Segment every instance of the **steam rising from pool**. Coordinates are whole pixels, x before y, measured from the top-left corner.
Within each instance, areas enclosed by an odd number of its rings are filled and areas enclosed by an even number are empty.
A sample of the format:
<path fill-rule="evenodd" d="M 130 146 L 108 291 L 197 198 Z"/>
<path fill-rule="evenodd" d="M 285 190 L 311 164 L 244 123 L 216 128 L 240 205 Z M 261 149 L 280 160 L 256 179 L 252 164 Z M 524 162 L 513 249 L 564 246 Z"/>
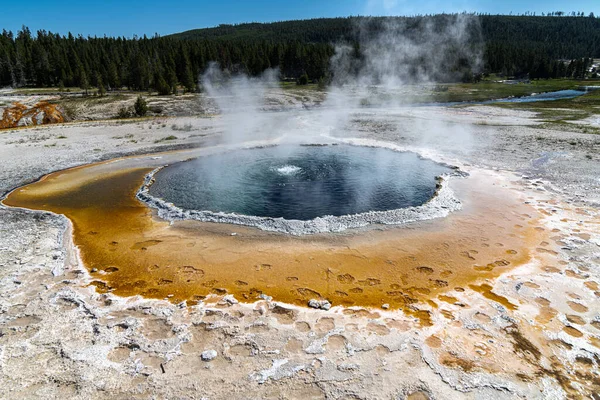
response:
<path fill-rule="evenodd" d="M 464 14 L 444 17 L 444 24 L 427 24 L 414 31 L 405 19 L 372 19 L 356 26 L 358 43 L 337 43 L 328 67 L 327 89 L 314 104 L 304 104 L 302 92 L 284 90 L 280 84 L 281 75 L 278 69 L 268 69 L 260 76 L 247 76 L 240 65 L 225 69 L 213 62 L 200 78 L 200 84 L 206 96 L 218 110 L 220 127 L 219 144 L 230 149 L 267 143 L 278 143 L 277 157 L 269 162 L 271 156 L 263 150 L 252 150 L 255 161 L 242 163 L 239 158 L 250 153 L 239 150 L 217 157 L 207 157 L 170 167 L 149 175 L 146 183 L 138 193 L 138 198 L 157 209 L 160 217 L 170 220 L 191 219 L 254 226 L 262 229 L 300 235 L 344 230 L 374 224 L 396 224 L 445 216 L 461 207 L 444 179 L 436 180 L 437 175 L 453 175 L 437 165 L 416 158 L 402 166 L 394 163 L 403 158 L 391 151 L 364 158 L 364 152 L 347 163 L 334 155 L 331 163 L 312 154 L 294 158 L 289 153 L 289 144 L 347 142 L 354 137 L 378 138 L 370 133 L 384 134 L 391 140 L 402 139 L 404 129 L 418 130 L 419 135 L 411 146 L 419 152 L 430 143 L 445 143 L 463 153 L 471 151 L 471 127 L 432 118 L 413 118 L 405 125 L 396 118 L 386 119 L 386 115 L 405 105 L 405 98 L 424 87 L 442 81 L 454 80 L 465 71 L 453 70 L 447 66 L 468 64 L 476 73 L 480 65 L 482 43 L 477 17 Z M 366 112 L 365 106 L 381 108 L 377 116 Z M 332 174 L 329 181 L 320 179 L 319 172 Z M 274 112 L 294 107 L 295 111 L 287 113 Z M 156 173 L 156 184 L 151 185 Z"/>
<path fill-rule="evenodd" d="M 220 113 L 221 128 L 220 143 L 228 145 L 279 138 L 292 141 L 303 140 L 317 142 L 321 139 L 356 137 L 356 124 L 366 117 L 356 115 L 366 108 L 378 107 L 387 112 L 399 107 L 406 107 L 411 98 L 420 96 L 436 87 L 439 82 L 457 81 L 465 71 L 449 68 L 455 65 L 462 65 L 476 72 L 480 69 L 483 44 L 478 18 L 472 15 L 442 15 L 438 22 L 413 25 L 407 19 L 364 18 L 354 26 L 358 43 L 342 41 L 334 44 L 335 52 L 327 66 L 328 73 L 322 78 L 326 85 L 326 91 L 317 91 L 306 97 L 295 89 L 283 89 L 280 83 L 281 73 L 275 65 L 258 76 L 247 76 L 243 65 L 231 65 L 229 69 L 212 62 L 199 79 L 199 83 L 210 102 Z M 440 139 L 464 151 L 470 149 L 471 129 L 430 118 L 413 121 L 420 130 L 419 144 L 438 143 Z M 385 129 L 401 133 L 406 127 L 395 121 Z M 295 109 L 296 115 L 282 115 L 274 111 Z"/>

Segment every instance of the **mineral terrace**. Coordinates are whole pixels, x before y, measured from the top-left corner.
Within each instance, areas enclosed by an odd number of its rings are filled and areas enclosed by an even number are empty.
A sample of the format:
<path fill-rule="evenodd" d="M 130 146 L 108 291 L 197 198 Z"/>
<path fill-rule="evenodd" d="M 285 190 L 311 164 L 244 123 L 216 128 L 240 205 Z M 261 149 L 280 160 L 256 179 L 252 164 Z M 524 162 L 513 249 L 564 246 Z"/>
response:
<path fill-rule="evenodd" d="M 194 293 L 193 284 L 175 295 L 167 285 L 148 293 L 125 288 L 109 271 L 93 269 L 81 260 L 87 250 L 74 244 L 77 229 L 64 215 L 10 207 L 10 195 L 0 209 L 0 398 L 477 399 L 545 398 L 596 398 L 600 392 L 600 135 L 547 129 L 532 113 L 488 106 L 356 109 L 343 132 L 328 132 L 321 140 L 401 147 L 458 167 L 470 175 L 449 184 L 464 205 L 449 216 L 400 226 L 374 226 L 324 235 L 323 237 L 290 239 L 282 233 L 265 232 L 251 227 L 188 221 L 167 223 L 134 197 L 163 235 L 182 239 L 193 226 L 204 238 L 206 264 L 220 265 L 214 259 L 242 268 L 244 266 L 261 275 L 266 287 L 280 277 L 289 290 L 304 285 L 315 291 L 289 297 L 276 286 L 253 293 L 235 288 Z M 132 155 L 162 164 L 161 157 L 182 157 L 222 145 L 223 118 L 203 113 L 196 117 L 151 118 L 126 123 L 117 120 L 46 125 L 0 132 L 0 192 L 5 195 L 52 172 Z M 342 248 L 365 250 L 355 256 L 367 261 L 374 259 L 375 249 L 394 255 L 389 268 L 399 268 L 405 276 L 393 284 L 383 278 L 374 279 L 368 271 L 347 273 L 344 264 L 319 265 L 322 270 L 330 271 L 336 292 L 331 295 L 309 282 L 308 272 L 279 270 L 276 262 L 260 262 L 276 249 L 286 248 L 289 254 L 301 242 L 304 251 L 322 251 L 335 261 L 335 252 Z M 437 235 L 435 241 L 421 240 L 421 250 L 437 256 L 413 269 L 392 265 L 401 258 L 402 238 L 414 239 L 421 232 Z M 276 115 L 293 126 L 308 126 L 316 110 L 302 110 L 302 103 L 286 98 Z M 452 232 L 453 226 L 473 226 L 473 242 L 443 232 Z M 369 293 L 368 300 L 341 300 L 346 295 Z M 486 254 L 505 254 L 486 263 Z M 262 140 L 278 140 L 280 132 Z M 401 305 L 396 299 L 400 291 L 405 300 Z"/>

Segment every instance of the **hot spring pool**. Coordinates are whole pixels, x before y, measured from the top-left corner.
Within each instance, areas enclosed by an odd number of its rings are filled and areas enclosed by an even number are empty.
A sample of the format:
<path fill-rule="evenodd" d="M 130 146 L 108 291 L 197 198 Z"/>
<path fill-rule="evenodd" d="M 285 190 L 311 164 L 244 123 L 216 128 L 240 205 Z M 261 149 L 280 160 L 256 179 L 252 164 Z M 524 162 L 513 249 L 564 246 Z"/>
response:
<path fill-rule="evenodd" d="M 306 221 L 325 216 L 339 216 L 400 209 L 423 205 L 435 195 L 438 176 L 451 173 L 452 169 L 409 152 L 399 152 L 381 148 L 344 145 L 304 146 L 281 145 L 272 147 L 238 150 L 203 157 L 167 166 L 155 174 L 155 181 L 149 189 L 149 195 L 171 203 L 183 210 L 192 210 Z"/>

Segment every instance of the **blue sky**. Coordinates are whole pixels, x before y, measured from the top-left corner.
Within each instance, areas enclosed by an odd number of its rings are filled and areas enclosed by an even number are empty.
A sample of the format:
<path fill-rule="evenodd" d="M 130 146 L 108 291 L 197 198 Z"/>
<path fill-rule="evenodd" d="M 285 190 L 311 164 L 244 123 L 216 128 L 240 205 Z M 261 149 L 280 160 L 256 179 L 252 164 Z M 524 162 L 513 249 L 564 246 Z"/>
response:
<path fill-rule="evenodd" d="M 53 32 L 103 36 L 127 36 L 159 33 L 164 35 L 196 28 L 214 26 L 222 23 L 265 22 L 281 20 L 358 15 L 410 15 L 421 13 L 456 12 L 469 11 L 506 14 L 511 13 L 562 11 L 582 11 L 600 15 L 600 0 L 574 0 L 569 2 L 550 0 L 457 0 L 450 1 L 408 0 L 220 0 L 174 0 L 170 1 L 142 0 L 52 0 L 28 0 L 25 7 L 21 1 L 2 1 L 0 17 L 0 29 L 17 31 L 24 24 L 34 32 L 41 28 Z"/>

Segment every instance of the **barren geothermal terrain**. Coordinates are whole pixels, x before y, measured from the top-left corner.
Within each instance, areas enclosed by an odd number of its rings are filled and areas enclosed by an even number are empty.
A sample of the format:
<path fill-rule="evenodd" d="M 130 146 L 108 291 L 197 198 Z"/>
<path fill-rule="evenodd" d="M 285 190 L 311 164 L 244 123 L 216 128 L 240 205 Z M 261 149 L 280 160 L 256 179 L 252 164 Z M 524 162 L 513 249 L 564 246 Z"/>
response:
<path fill-rule="evenodd" d="M 548 114 L 569 112 L 545 107 L 543 113 L 527 107 L 490 105 L 362 106 L 341 109 L 334 96 L 314 89 L 291 93 L 272 89 L 261 107 L 237 103 L 235 112 L 218 114 L 215 99 L 193 96 L 167 99 L 170 116 L 108 121 L 116 112 L 82 106 L 92 120 L 0 130 L 0 398 L 148 399 L 556 399 L 600 397 L 600 135 L 596 134 L 600 112 L 591 111 L 584 121 L 548 123 Z M 357 147 L 388 156 L 376 158 L 380 169 L 363 177 L 361 184 L 371 183 L 390 171 L 385 162 L 404 152 L 447 171 L 430 183 L 434 196 L 423 204 L 402 209 L 329 216 L 303 221 L 186 209 L 177 202 L 186 192 L 166 200 L 157 195 L 158 184 L 179 162 L 194 159 L 210 172 L 209 161 L 227 157 L 233 163 L 246 152 L 282 149 L 287 146 L 331 152 Z M 216 163 L 212 169 L 233 175 L 237 164 Z M 243 191 L 215 199 L 240 205 Z M 289 176 L 302 168 L 286 164 L 274 172 Z M 19 100 L 36 105 L 42 98 Z"/>

